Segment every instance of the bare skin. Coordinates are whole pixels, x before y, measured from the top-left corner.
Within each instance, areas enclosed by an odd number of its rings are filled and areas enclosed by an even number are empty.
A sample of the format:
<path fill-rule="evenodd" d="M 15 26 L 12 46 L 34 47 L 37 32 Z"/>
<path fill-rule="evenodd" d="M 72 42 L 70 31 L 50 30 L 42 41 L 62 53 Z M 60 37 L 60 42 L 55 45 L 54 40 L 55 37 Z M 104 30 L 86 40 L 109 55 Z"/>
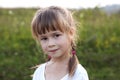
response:
<path fill-rule="evenodd" d="M 71 56 L 70 51 L 71 53 L 71 39 L 67 36 L 73 36 L 70 34 L 68 35 L 68 34 L 58 31 L 51 31 L 45 34 L 40 35 L 40 40 L 41 46 L 45 54 L 49 55 L 50 57 L 51 55 L 51 60 L 48 62 L 47 63 L 45 67 L 45 80 L 61 80 L 62 78 L 68 74 L 68 63 Z"/>
<path fill-rule="evenodd" d="M 67 56 L 70 54 L 66 55 L 65 55 L 61 57 L 56 59 L 54 58 L 49 61 L 46 66 L 45 73 L 45 80 L 60 80 L 61 79 L 68 74 L 68 64 L 70 56 Z"/>

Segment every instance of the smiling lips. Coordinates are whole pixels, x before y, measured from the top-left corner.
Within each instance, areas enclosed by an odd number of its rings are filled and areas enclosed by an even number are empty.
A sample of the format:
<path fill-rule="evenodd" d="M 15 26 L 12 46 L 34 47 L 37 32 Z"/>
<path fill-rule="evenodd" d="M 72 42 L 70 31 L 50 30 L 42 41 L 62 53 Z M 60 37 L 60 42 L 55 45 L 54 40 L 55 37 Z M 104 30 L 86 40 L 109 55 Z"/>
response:
<path fill-rule="evenodd" d="M 54 52 L 58 50 L 59 49 L 55 49 L 53 50 L 49 50 L 49 52 Z"/>

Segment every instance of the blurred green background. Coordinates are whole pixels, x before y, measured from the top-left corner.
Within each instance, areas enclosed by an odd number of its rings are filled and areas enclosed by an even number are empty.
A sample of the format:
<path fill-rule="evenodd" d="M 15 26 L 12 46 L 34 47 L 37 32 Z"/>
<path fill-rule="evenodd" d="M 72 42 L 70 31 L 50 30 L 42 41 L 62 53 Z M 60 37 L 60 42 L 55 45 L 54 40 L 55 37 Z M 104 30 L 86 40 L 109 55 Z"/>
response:
<path fill-rule="evenodd" d="M 80 22 L 79 27 L 79 34 L 78 32 L 79 37 L 77 47 L 77 55 L 81 64 L 85 67 L 88 72 L 88 73 L 90 80 L 119 80 L 120 78 L 120 12 L 109 15 L 102 11 L 98 8 L 97 7 L 93 9 L 73 10 L 72 10 L 74 14 L 74 18 L 79 22 Z M 0 80 L 29 80 L 33 79 L 29 76 L 34 72 L 35 69 L 30 68 L 45 61 L 45 59 L 39 47 L 33 39 L 31 33 L 31 21 L 33 17 L 33 16 L 37 9 L 27 9 L 23 8 L 7 9 L 0 8 Z"/>

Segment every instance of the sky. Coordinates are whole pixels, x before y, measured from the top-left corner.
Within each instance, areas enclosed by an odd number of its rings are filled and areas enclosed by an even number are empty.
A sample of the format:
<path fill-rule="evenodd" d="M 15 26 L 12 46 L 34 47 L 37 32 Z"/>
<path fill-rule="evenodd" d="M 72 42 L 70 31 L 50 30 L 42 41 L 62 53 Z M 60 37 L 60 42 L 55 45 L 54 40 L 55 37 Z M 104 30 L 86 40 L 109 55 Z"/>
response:
<path fill-rule="evenodd" d="M 120 6 L 120 0 L 0 0 L 0 7 L 6 8 L 10 8 L 25 7 L 25 8 L 32 7 L 42 7 L 55 6 L 59 6 L 67 8 L 93 8 L 97 6 L 100 7 L 107 6 L 105 5 L 119 4 Z"/>

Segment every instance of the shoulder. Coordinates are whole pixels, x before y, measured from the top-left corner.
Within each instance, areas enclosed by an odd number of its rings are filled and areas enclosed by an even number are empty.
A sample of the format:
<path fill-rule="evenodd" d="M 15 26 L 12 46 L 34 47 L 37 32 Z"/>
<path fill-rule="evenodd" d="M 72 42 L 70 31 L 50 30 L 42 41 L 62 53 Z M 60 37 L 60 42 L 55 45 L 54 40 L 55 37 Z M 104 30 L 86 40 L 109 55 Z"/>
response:
<path fill-rule="evenodd" d="M 87 72 L 85 68 L 80 64 L 78 64 L 77 67 L 76 71 L 81 74 L 86 74 Z"/>
<path fill-rule="evenodd" d="M 44 73 L 45 66 L 45 62 L 44 64 L 40 64 L 36 70 L 34 72 L 33 76 L 33 80 L 39 80 L 40 79 L 40 75 L 41 77 Z"/>
<path fill-rule="evenodd" d="M 88 75 L 86 69 L 80 64 L 78 64 L 74 75 L 73 77 L 74 79 L 72 80 L 89 80 L 88 77 Z"/>
<path fill-rule="evenodd" d="M 43 64 L 38 65 L 34 73 L 34 74 L 37 73 L 38 73 L 44 69 L 44 67 L 45 63 Z"/>

